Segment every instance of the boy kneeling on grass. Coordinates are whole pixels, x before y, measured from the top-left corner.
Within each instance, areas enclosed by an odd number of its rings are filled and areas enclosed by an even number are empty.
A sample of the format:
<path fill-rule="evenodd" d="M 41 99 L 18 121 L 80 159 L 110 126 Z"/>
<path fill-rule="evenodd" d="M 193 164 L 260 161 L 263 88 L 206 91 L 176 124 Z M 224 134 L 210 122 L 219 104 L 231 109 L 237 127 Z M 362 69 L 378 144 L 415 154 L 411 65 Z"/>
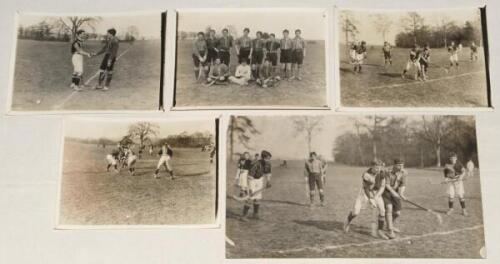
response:
<path fill-rule="evenodd" d="M 247 59 L 243 58 L 241 58 L 241 62 L 237 67 L 234 76 L 230 76 L 229 79 L 232 83 L 235 83 L 239 85 L 248 85 L 248 82 L 251 78 L 251 68 L 247 63 Z"/>
<path fill-rule="evenodd" d="M 207 85 L 211 85 L 214 84 L 219 85 L 223 85 L 227 84 L 228 78 L 230 74 L 229 73 L 229 69 L 225 64 L 221 63 L 221 59 L 220 58 L 216 58 L 214 62 L 214 64 L 210 69 L 209 75 L 207 79 Z"/>
<path fill-rule="evenodd" d="M 257 84 L 264 88 L 277 86 L 279 82 L 280 78 L 276 75 L 273 67 L 269 59 L 265 57 L 264 62 L 260 68 L 259 74 L 259 78 L 256 80 Z"/>

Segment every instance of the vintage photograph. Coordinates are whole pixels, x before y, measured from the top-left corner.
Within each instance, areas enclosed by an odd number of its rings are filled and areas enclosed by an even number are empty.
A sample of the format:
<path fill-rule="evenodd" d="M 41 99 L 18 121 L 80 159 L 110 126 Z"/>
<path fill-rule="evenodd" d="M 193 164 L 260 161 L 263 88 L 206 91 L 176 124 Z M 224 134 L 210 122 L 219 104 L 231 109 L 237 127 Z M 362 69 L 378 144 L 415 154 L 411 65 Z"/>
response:
<path fill-rule="evenodd" d="M 323 9 L 284 10 L 278 9 L 235 9 L 225 10 L 182 10 L 178 12 L 177 35 L 177 60 L 174 108 L 244 108 L 267 107 L 324 108 L 328 107 L 326 77 L 326 57 L 325 42 L 327 30 L 327 11 Z"/>
<path fill-rule="evenodd" d="M 161 57 L 161 12 L 151 13 L 88 16 L 84 15 L 39 15 L 17 14 L 17 41 L 12 84 L 11 111 L 127 111 L 158 110 L 160 101 Z"/>
<path fill-rule="evenodd" d="M 334 116 L 231 116 L 227 136 L 226 258 L 234 259 L 243 258 L 458 258 L 469 259 L 486 257 L 475 120 L 473 116 L 411 115 L 338 115 Z"/>
<path fill-rule="evenodd" d="M 65 120 L 64 128 L 63 157 L 58 227 L 63 228 L 81 227 L 104 228 L 111 226 L 193 225 L 207 226 L 216 224 L 217 181 L 216 119 L 170 121 L 166 120 L 86 119 Z"/>
<path fill-rule="evenodd" d="M 487 41 L 480 8 L 452 9 L 422 10 L 367 10 L 359 9 L 347 10 L 343 9 L 337 10 L 338 61 L 340 85 L 340 107 L 384 107 L 483 108 L 490 107 L 487 61 Z"/>

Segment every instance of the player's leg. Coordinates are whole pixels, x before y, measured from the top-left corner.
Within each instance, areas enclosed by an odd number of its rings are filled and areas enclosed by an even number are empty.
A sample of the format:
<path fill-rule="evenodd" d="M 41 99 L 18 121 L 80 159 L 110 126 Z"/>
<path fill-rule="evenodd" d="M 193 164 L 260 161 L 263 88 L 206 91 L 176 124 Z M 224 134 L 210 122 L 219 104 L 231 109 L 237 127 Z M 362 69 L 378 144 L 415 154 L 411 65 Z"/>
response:
<path fill-rule="evenodd" d="M 387 225 L 388 233 L 388 237 L 392 239 L 395 238 L 393 222 L 393 216 L 392 218 L 393 210 L 393 206 L 391 202 L 388 202 L 384 197 L 385 203 L 385 210 L 386 208 L 385 214 L 385 218 Z"/>
<path fill-rule="evenodd" d="M 200 62 L 199 58 L 195 55 L 193 53 L 192 57 L 194 66 L 193 70 L 195 75 L 195 79 L 198 80 L 199 78 L 199 72 Z"/>
<path fill-rule="evenodd" d="M 113 58 L 110 62 L 106 67 L 106 75 L 105 84 L 103 89 L 106 90 L 108 90 L 112 79 L 113 77 L 113 72 L 114 66 L 116 59 L 117 58 Z"/>
<path fill-rule="evenodd" d="M 453 212 L 454 208 L 454 202 L 455 192 L 455 188 L 453 183 L 448 183 L 447 189 L 448 197 L 448 210 L 446 214 L 449 215 Z"/>
<path fill-rule="evenodd" d="M 170 174 L 171 178 L 171 179 L 175 179 L 176 178 L 174 174 L 173 169 L 170 163 L 170 159 L 171 158 L 167 157 L 164 163 L 165 168 L 168 173 Z"/>
<path fill-rule="evenodd" d="M 74 70 L 73 72 L 72 79 L 72 83 L 71 87 L 76 91 L 81 91 L 80 85 L 83 73 L 83 56 L 79 54 L 74 54 L 72 58 L 72 62 Z"/>
<path fill-rule="evenodd" d="M 400 231 L 396 226 L 396 221 L 399 217 L 401 213 L 402 207 L 402 203 L 401 199 L 393 199 L 392 202 L 393 208 L 392 217 L 393 231 L 397 233 L 401 232 Z"/>
<path fill-rule="evenodd" d="M 158 162 L 157 167 L 154 174 L 154 178 L 156 178 L 156 179 L 160 177 L 159 175 L 160 169 L 163 165 L 163 164 L 165 161 L 164 162 L 164 157 L 162 156 Z"/>
<path fill-rule="evenodd" d="M 343 227 L 344 232 L 349 232 L 350 225 L 356 216 L 360 214 L 361 209 L 366 202 L 367 202 L 367 198 L 362 189 L 361 189 L 356 198 L 352 209 L 349 213 Z"/>
<path fill-rule="evenodd" d="M 254 181 L 252 187 L 251 192 L 253 203 L 253 213 L 252 218 L 257 219 L 259 219 L 259 212 L 260 202 L 259 202 L 262 198 L 262 190 L 264 187 L 264 177 L 260 177 L 262 178 L 252 180 Z"/>
<path fill-rule="evenodd" d="M 303 58 L 303 52 L 302 50 L 299 54 L 298 52 L 298 56 L 296 64 L 297 67 L 296 72 L 296 77 L 299 81 L 302 80 L 302 75 L 301 70 L 302 72 Z"/>
<path fill-rule="evenodd" d="M 107 155 L 106 157 L 107 165 L 107 171 L 108 173 L 112 165 L 112 159 L 111 155 Z"/>
<path fill-rule="evenodd" d="M 325 199 L 323 183 L 323 176 L 322 174 L 319 174 L 315 175 L 315 181 L 319 194 L 320 202 L 320 206 L 324 206 L 325 204 Z"/>
<path fill-rule="evenodd" d="M 110 54 L 106 54 L 101 62 L 99 70 L 98 85 L 94 88 L 98 89 L 102 89 L 103 88 L 103 84 L 106 78 L 106 71 L 107 65 L 109 58 Z"/>
<path fill-rule="evenodd" d="M 308 176 L 309 192 L 310 202 L 309 206 L 313 207 L 312 206 L 314 205 L 315 189 L 316 188 L 315 177 L 313 174 L 309 174 Z"/>
<path fill-rule="evenodd" d="M 408 60 L 403 70 L 402 77 L 404 79 L 406 78 L 406 74 L 410 69 L 412 64 L 410 60 Z"/>
<path fill-rule="evenodd" d="M 458 181 L 454 184 L 455 188 L 455 191 L 458 197 L 459 197 L 459 201 L 462 209 L 462 213 L 464 216 L 468 216 L 468 211 L 467 213 L 466 207 L 464 193 L 464 188 L 463 181 Z"/>
<path fill-rule="evenodd" d="M 385 211 L 385 204 L 383 198 L 379 196 L 380 197 L 374 197 L 373 199 L 376 205 L 378 211 L 377 228 L 377 233 L 380 238 L 385 239 L 389 239 L 385 233 L 383 229 L 384 228 L 386 212 Z"/>
<path fill-rule="evenodd" d="M 137 159 L 136 156 L 130 156 L 128 160 L 127 165 L 128 166 L 130 175 L 132 175 L 132 177 L 135 173 L 135 164 Z"/>

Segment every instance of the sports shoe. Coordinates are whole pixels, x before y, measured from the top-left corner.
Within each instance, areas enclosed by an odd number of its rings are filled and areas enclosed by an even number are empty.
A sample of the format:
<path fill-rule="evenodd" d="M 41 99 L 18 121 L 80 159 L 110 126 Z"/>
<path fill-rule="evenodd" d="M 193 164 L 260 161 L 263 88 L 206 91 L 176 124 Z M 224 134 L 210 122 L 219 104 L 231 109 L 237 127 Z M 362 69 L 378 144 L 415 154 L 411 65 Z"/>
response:
<path fill-rule="evenodd" d="M 382 238 L 383 239 L 388 240 L 389 238 L 385 233 L 383 230 L 379 229 L 377 232 L 378 237 Z"/>
<path fill-rule="evenodd" d="M 463 217 L 464 216 L 468 216 L 468 213 L 466 209 L 463 209 L 462 212 Z"/>
<path fill-rule="evenodd" d="M 103 89 L 103 87 L 99 85 L 97 85 L 93 87 L 94 90 L 98 90 Z"/>
<path fill-rule="evenodd" d="M 302 77 L 297 77 L 297 80 L 301 81 L 302 79 Z"/>
<path fill-rule="evenodd" d="M 156 179 L 159 179 L 161 177 L 159 175 L 155 174 L 152 176 Z"/>
<path fill-rule="evenodd" d="M 74 87 L 73 85 L 73 90 L 78 92 L 84 90 L 80 87 L 75 85 Z"/>
<path fill-rule="evenodd" d="M 105 86 L 101 89 L 104 91 L 108 91 L 110 89 L 106 86 Z"/>
<path fill-rule="evenodd" d="M 446 212 L 446 215 L 451 215 L 454 210 L 455 209 L 451 208 Z"/>
<path fill-rule="evenodd" d="M 387 235 L 388 238 L 391 239 L 395 239 L 396 237 L 396 236 L 393 230 L 391 231 L 389 231 L 389 233 Z"/>
<path fill-rule="evenodd" d="M 398 233 L 402 232 L 399 230 L 401 229 L 399 229 L 395 227 L 393 227 L 393 232 Z"/>

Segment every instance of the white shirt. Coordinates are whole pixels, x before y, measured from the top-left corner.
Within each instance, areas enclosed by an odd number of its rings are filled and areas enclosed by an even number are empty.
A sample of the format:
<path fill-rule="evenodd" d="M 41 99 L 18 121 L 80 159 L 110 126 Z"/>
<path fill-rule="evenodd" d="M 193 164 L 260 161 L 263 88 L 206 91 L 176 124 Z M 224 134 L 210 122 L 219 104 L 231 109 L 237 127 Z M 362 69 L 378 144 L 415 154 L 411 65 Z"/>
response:
<path fill-rule="evenodd" d="M 251 67 L 249 65 L 243 66 L 245 65 L 238 65 L 236 69 L 235 76 L 236 77 L 241 77 L 250 79 L 251 75 Z"/>

